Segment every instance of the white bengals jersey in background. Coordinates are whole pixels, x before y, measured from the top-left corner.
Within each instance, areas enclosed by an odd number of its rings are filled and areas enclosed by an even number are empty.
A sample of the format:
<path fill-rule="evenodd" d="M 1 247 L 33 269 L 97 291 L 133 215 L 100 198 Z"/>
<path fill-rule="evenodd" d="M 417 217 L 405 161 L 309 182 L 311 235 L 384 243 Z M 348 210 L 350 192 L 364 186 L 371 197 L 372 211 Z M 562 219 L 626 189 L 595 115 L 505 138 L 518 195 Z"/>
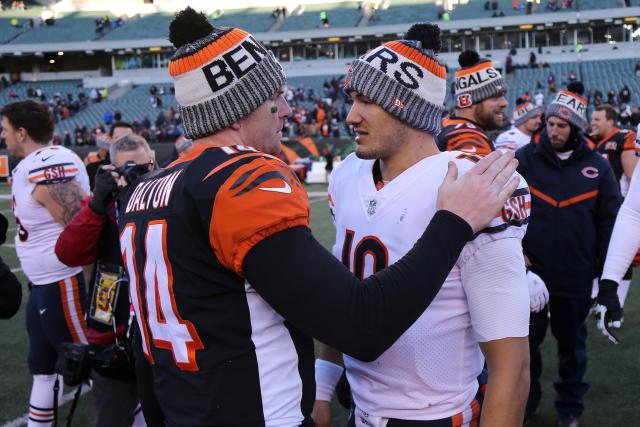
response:
<path fill-rule="evenodd" d="M 472 402 L 478 389 L 477 377 L 483 369 L 484 359 L 478 343 L 509 337 L 528 336 L 529 300 L 520 242 L 525 233 L 530 209 L 530 197 L 526 182 L 521 178 L 520 185 L 501 213 L 488 227 L 465 246 L 458 260 L 437 296 L 420 318 L 376 361 L 367 364 L 344 355 L 344 360 L 355 403 L 358 409 L 369 416 L 410 420 L 431 420 L 449 417 L 465 410 Z M 373 160 L 362 160 L 351 154 L 331 175 L 329 187 L 329 202 L 334 215 L 337 237 L 332 251 L 357 277 L 363 278 L 397 261 L 412 248 L 436 212 L 437 191 L 444 179 L 449 161 L 456 162 L 460 176 L 470 169 L 478 159 L 475 155 L 453 151 L 431 156 L 417 163 L 377 191 L 372 176 Z M 522 265 L 522 283 L 509 283 L 507 291 L 494 300 L 495 290 L 489 282 L 484 296 L 478 297 L 477 288 L 467 295 L 462 270 L 464 265 L 481 246 L 493 241 L 512 238 Z"/>
<path fill-rule="evenodd" d="M 531 136 L 524 133 L 515 126 L 510 129 L 500 134 L 495 141 L 495 145 L 496 149 L 506 149 L 510 150 L 515 151 L 531 142 Z"/>
<path fill-rule="evenodd" d="M 61 263 L 54 252 L 55 244 L 63 228 L 53 217 L 45 207 L 33 198 L 32 194 L 37 184 L 64 182 L 73 179 L 77 180 L 85 194 L 89 194 L 89 181 L 83 162 L 74 152 L 63 147 L 55 146 L 47 146 L 32 153 L 20 161 L 12 172 L 12 186 L 13 208 L 17 223 L 17 233 L 15 239 L 16 251 L 24 273 L 34 285 L 44 285 L 68 278 L 82 271 L 80 267 L 71 268 Z"/>

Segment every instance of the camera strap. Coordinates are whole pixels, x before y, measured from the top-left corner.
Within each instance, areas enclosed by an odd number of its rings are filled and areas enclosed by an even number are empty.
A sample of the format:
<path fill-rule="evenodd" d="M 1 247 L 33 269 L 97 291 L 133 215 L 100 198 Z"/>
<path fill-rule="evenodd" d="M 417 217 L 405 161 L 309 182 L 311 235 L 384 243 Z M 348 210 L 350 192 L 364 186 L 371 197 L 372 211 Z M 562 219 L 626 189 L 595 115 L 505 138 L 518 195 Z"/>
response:
<path fill-rule="evenodd" d="M 74 395 L 74 397 L 70 410 L 69 414 L 67 418 L 67 422 L 66 426 L 69 427 L 71 426 L 72 421 L 81 393 L 82 388 L 82 384 L 80 384 L 77 389 Z"/>
<path fill-rule="evenodd" d="M 59 380 L 59 376 L 57 375 L 54 383 L 53 392 L 54 393 L 53 398 L 53 407 L 54 417 L 52 426 L 57 427 L 58 404 L 58 395 L 60 388 Z"/>

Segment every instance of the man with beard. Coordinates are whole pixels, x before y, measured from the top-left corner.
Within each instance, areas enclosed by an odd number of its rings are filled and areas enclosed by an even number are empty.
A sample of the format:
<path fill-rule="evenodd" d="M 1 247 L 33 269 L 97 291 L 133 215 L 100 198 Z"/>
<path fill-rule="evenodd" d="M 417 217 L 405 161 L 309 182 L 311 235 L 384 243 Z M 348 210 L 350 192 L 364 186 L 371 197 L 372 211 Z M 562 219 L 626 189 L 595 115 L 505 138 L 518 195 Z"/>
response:
<path fill-rule="evenodd" d="M 495 141 L 495 145 L 496 149 L 500 149 L 517 150 L 530 142 L 533 133 L 537 131 L 541 123 L 541 113 L 539 109 L 529 102 L 522 102 L 516 106 L 513 115 L 513 128 L 500 134 Z"/>
<path fill-rule="evenodd" d="M 612 106 L 605 104 L 596 108 L 592 116 L 591 125 L 591 137 L 597 145 L 597 151 L 603 155 L 610 163 L 623 196 L 626 196 L 634 169 L 638 160 L 635 154 L 636 142 L 636 134 L 631 130 L 617 128 L 616 123 L 618 114 Z M 632 269 L 629 268 L 620 283 L 618 290 L 618 296 L 623 306 L 632 278 Z M 594 281 L 593 298 L 597 293 L 598 287 Z"/>
<path fill-rule="evenodd" d="M 488 154 L 496 149 L 485 132 L 489 130 L 501 129 L 504 124 L 507 101 L 505 97 L 507 87 L 505 81 L 489 59 L 481 59 L 476 51 L 466 50 L 459 55 L 458 62 L 462 68 L 455 73 L 455 110 L 454 115 L 444 120 L 442 126 L 442 131 L 438 136 L 438 146 L 441 151 L 452 151 L 457 150 L 480 154 Z"/>
<path fill-rule="evenodd" d="M 532 196 L 531 222 L 522 244 L 529 268 L 545 282 L 550 295 L 549 303 L 541 312 L 531 313 L 530 326 L 531 387 L 526 415 L 534 415 L 541 398 L 540 378 L 542 369 L 540 347 L 550 323 L 552 333 L 558 342 L 559 378 L 554 384 L 557 395 L 555 404 L 558 415 L 558 426 L 578 426 L 578 420 L 584 410 L 583 397 L 590 385 L 584 381 L 587 361 L 586 344 L 587 329 L 585 323 L 591 305 L 590 296 L 592 279 L 599 276 L 620 202 L 620 196 L 613 171 L 605 158 L 589 148 L 582 132 L 586 123 L 587 100 L 570 91 L 560 91 L 546 111 L 546 127 L 533 142 L 518 150 L 516 156 L 520 162 L 518 169 L 528 182 Z M 611 314 L 621 315 L 621 310 L 616 310 L 612 303 L 608 303 Z M 611 294 L 609 287 L 599 291 Z"/>

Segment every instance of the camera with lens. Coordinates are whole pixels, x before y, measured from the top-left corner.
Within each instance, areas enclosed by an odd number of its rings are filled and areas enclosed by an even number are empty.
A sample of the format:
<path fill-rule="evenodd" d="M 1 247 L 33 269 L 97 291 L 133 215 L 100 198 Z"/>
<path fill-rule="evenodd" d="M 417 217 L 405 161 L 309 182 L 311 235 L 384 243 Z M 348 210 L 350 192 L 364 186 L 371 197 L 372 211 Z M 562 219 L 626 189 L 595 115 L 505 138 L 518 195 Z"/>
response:
<path fill-rule="evenodd" d="M 74 343 L 63 343 L 59 357 L 56 364 L 56 372 L 63 376 L 64 382 L 67 386 L 77 386 L 86 381 L 93 370 L 106 377 L 125 381 L 134 379 L 135 375 L 131 343 L 127 340 L 123 342 L 118 342 L 107 345 L 101 345 Z"/>
<path fill-rule="evenodd" d="M 131 184 L 144 175 L 150 171 L 148 164 L 138 164 L 131 160 L 127 160 L 124 165 L 116 169 L 116 172 L 121 176 L 125 178 L 127 184 Z"/>

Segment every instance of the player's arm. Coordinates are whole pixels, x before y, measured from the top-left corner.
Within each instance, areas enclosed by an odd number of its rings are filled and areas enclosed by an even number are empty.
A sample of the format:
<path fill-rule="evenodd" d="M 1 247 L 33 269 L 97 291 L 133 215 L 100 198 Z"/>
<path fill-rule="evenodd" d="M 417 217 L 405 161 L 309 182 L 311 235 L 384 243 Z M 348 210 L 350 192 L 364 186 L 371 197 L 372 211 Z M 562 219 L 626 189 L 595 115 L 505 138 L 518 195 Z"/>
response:
<path fill-rule="evenodd" d="M 503 186 L 512 176 L 516 163 L 511 161 L 513 155 L 496 153 L 482 160 L 461 178 L 457 180 L 457 169 L 452 165 L 438 195 L 438 211 L 425 231 L 410 251 L 401 260 L 361 282 L 315 240 L 307 227 L 301 226 L 285 229 L 262 239 L 248 249 L 240 264 L 245 276 L 252 285 L 271 306 L 299 329 L 350 356 L 365 361 L 376 360 L 423 313 L 438 292 L 473 230 L 480 230 L 514 191 L 519 180 L 511 181 L 510 185 Z M 225 262 L 224 246 L 218 245 L 224 263 L 234 268 L 236 256 Z M 278 205 L 284 209 L 290 199 L 283 195 Z M 246 244 L 234 245 L 235 255 L 239 250 Z M 481 194 L 488 190 L 488 185 L 493 186 L 493 193 Z M 269 210 L 265 207 L 257 211 L 264 215 Z M 485 204 L 490 201 L 495 204 L 490 207 Z"/>
<path fill-rule="evenodd" d="M 316 395 L 316 399 L 311 416 L 316 426 L 317 427 L 330 427 L 332 419 L 331 407 L 330 405 L 333 395 L 336 386 L 344 372 L 343 354 L 340 352 L 320 342 L 318 350 L 318 356 L 315 363 Z"/>
<path fill-rule="evenodd" d="M 46 182 L 37 184 L 32 194 L 33 198 L 45 207 L 50 213 L 54 219 L 65 227 L 77 213 L 80 209 L 80 203 L 85 194 L 80 185 L 76 180 L 69 180 L 65 182 L 47 183 Z"/>
<path fill-rule="evenodd" d="M 487 387 L 482 408 L 481 425 L 512 427 L 521 426 L 523 421 L 526 402 L 529 392 L 530 375 L 529 370 L 529 345 L 527 337 L 507 338 L 479 344 L 485 356 L 489 373 Z"/>
<path fill-rule="evenodd" d="M 638 159 L 635 152 L 636 146 L 635 148 L 636 133 L 631 132 L 626 135 L 624 143 L 623 150 L 621 154 L 621 161 L 624 173 L 626 177 L 631 181 Z"/>
<path fill-rule="evenodd" d="M 635 255 L 640 247 L 640 166 L 636 166 L 634 170 L 633 176 L 629 190 L 619 211 L 611 237 L 602 276 L 603 280 L 611 280 L 617 283 L 620 283 L 629 266 Z"/>
<path fill-rule="evenodd" d="M 615 222 L 616 217 L 622 201 L 618 184 L 611 168 L 607 167 L 603 172 L 603 177 L 600 183 L 597 197 L 595 213 L 595 220 L 597 236 L 597 267 L 598 277 L 601 276 L 602 270 L 606 257 L 607 250 Z"/>
<path fill-rule="evenodd" d="M 461 270 L 463 284 L 467 297 L 473 329 L 479 338 L 481 348 L 485 356 L 489 373 L 489 378 L 485 394 L 480 424 L 494 426 L 522 426 L 525 406 L 529 390 L 529 353 L 528 340 L 529 318 L 529 303 L 528 288 L 520 238 L 510 237 L 493 240 L 494 236 L 481 234 L 469 246 L 478 245 L 477 249 L 464 263 Z M 484 243 L 476 241 L 483 239 Z"/>
<path fill-rule="evenodd" d="M 95 262 L 97 254 L 99 241 L 107 216 L 93 211 L 89 206 L 90 197 L 85 197 L 81 202 L 81 207 L 79 211 L 65 227 L 59 236 L 55 248 L 55 253 L 59 260 L 66 265 L 71 266 L 83 266 L 91 264 Z"/>

